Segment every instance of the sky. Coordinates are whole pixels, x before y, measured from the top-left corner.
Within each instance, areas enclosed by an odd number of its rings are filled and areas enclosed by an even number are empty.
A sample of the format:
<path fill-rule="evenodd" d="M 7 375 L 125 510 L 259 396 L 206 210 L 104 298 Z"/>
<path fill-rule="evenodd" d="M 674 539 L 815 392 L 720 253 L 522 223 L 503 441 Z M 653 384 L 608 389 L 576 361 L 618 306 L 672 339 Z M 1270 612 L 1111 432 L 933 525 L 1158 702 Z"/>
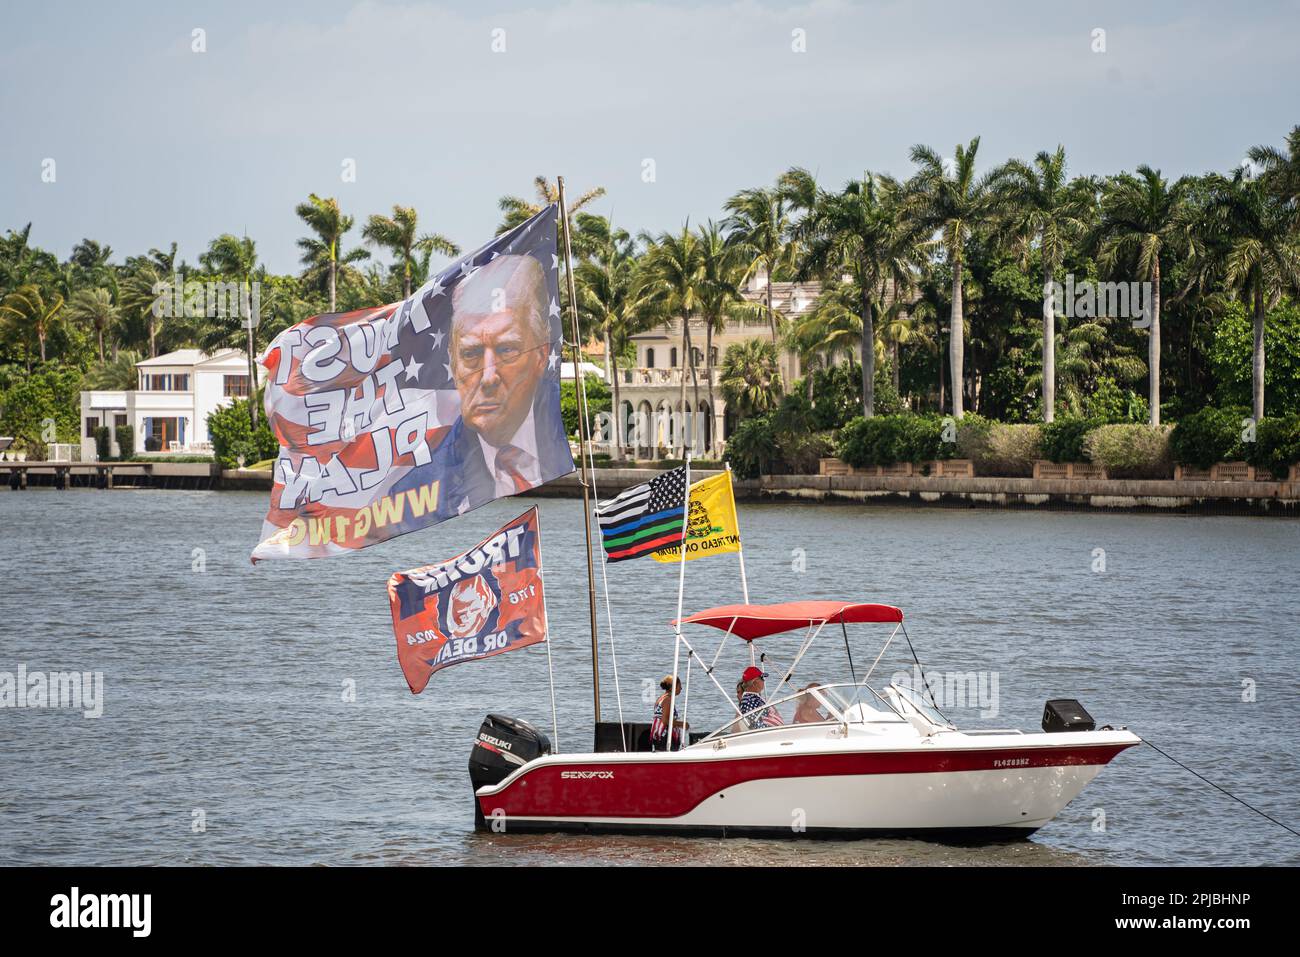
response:
<path fill-rule="evenodd" d="M 724 200 L 742 187 L 767 185 L 790 166 L 806 166 L 829 188 L 869 170 L 907 176 L 911 145 L 924 142 L 949 157 L 955 144 L 980 135 L 979 168 L 1065 145 L 1071 173 L 1108 174 L 1146 163 L 1170 176 L 1233 168 L 1254 143 L 1277 144 L 1300 119 L 1300 1 L 1250 3 L 845 2 L 687 2 L 429 3 L 358 0 L 90 3 L 25 0 L 0 14 L 0 232 L 32 223 L 32 242 L 65 257 L 83 236 L 113 247 L 115 260 L 175 241 L 191 264 L 220 232 L 250 235 L 272 272 L 298 272 L 297 238 L 307 232 L 292 210 L 311 192 L 334 197 L 358 222 L 349 244 L 360 245 L 364 218 L 399 203 L 417 209 L 421 225 L 473 250 L 493 236 L 501 195 L 532 196 L 533 177 L 564 175 L 571 194 L 599 184 L 608 194 L 591 208 L 630 230 L 672 230 L 720 216 Z"/>

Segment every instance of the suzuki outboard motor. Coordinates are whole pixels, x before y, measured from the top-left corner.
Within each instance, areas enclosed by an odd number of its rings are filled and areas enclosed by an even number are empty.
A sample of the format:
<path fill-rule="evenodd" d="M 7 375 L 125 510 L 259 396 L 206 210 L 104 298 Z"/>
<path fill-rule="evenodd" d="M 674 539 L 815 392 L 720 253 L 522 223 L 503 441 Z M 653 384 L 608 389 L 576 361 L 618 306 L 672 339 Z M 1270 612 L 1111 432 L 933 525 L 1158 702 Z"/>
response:
<path fill-rule="evenodd" d="M 480 727 L 469 761 L 469 771 L 474 792 L 483 786 L 499 783 L 520 767 L 537 758 L 551 753 L 551 744 L 548 737 L 526 721 L 497 714 L 489 714 Z M 475 801 L 475 828 L 486 831 L 487 825 L 476 796 Z"/>

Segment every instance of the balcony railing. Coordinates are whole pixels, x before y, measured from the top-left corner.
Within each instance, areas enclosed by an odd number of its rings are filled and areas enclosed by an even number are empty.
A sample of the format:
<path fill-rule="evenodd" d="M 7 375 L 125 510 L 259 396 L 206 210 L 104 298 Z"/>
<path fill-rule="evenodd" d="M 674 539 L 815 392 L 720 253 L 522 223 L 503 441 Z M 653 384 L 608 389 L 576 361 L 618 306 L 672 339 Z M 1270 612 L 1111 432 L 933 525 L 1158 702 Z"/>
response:
<path fill-rule="evenodd" d="M 619 374 L 623 385 L 660 385 L 681 386 L 683 374 L 688 385 L 692 383 L 691 370 L 678 367 L 666 368 L 636 368 L 620 369 Z M 707 385 L 709 380 L 704 366 L 696 366 L 696 378 L 701 385 Z M 720 370 L 716 365 L 711 372 L 715 386 L 721 382 Z"/>

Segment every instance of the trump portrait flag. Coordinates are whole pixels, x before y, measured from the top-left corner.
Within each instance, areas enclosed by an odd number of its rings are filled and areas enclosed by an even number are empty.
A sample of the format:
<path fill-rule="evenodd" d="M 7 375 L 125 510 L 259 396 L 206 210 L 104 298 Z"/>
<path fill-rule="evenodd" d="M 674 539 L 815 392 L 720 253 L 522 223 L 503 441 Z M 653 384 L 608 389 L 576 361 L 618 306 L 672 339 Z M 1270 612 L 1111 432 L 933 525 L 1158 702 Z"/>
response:
<path fill-rule="evenodd" d="M 561 332 L 556 247 L 557 207 L 553 205 L 437 274 L 405 301 L 381 307 L 311 317 L 279 333 L 259 360 L 266 369 L 265 404 L 267 419 L 281 446 L 274 468 L 270 508 L 251 560 L 320 557 L 346 553 L 455 517 L 500 497 L 524 492 L 575 469 L 560 413 Z"/>
<path fill-rule="evenodd" d="M 388 590 L 399 662 L 412 693 L 421 693 L 433 673 L 454 664 L 486 658 L 546 640 L 546 615 L 541 570 L 539 514 L 535 506 L 471 549 L 447 561 L 391 575 Z"/>

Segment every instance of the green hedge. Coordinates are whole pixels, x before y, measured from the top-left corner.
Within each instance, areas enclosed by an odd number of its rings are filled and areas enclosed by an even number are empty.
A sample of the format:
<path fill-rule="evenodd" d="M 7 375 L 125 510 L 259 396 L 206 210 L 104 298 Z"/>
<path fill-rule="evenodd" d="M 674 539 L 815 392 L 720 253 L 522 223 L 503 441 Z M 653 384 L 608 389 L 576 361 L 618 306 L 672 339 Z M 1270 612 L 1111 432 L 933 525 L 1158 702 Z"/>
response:
<path fill-rule="evenodd" d="M 727 439 L 725 457 L 731 463 L 733 471 L 741 478 L 756 478 L 765 473 L 769 473 L 778 455 L 777 436 L 769 415 L 741 420 Z"/>
<path fill-rule="evenodd" d="M 846 424 L 839 432 L 837 448 L 838 457 L 855 468 L 860 468 L 904 462 L 919 463 L 932 460 L 952 458 L 955 451 L 953 443 L 943 441 L 944 420 L 936 415 L 898 414 L 868 418 L 857 417 Z"/>
<path fill-rule="evenodd" d="M 586 374 L 585 379 L 585 394 L 592 435 L 597 435 L 596 425 L 597 417 L 602 413 L 609 414 L 612 409 L 612 394 L 610 386 L 602 379 L 593 374 Z M 571 378 L 566 378 L 561 383 L 561 412 L 566 435 L 574 437 L 577 433 L 579 418 L 577 394 L 575 390 L 575 384 Z"/>
<path fill-rule="evenodd" d="M 129 425 L 116 426 L 116 436 L 120 457 L 124 459 L 128 459 L 134 456 L 135 450 L 134 427 Z"/>
<path fill-rule="evenodd" d="M 1264 418 L 1257 424 L 1254 443 L 1246 443 L 1245 460 L 1260 470 L 1270 472 L 1278 481 L 1287 479 L 1290 465 L 1300 464 L 1300 414 L 1282 417 Z"/>
<path fill-rule="evenodd" d="M 978 474 L 1001 477 L 1032 477 L 1034 462 L 1041 457 L 1041 427 L 1034 424 L 1017 424 L 993 423 L 989 431 L 987 447 L 982 457 L 975 462 Z"/>
<path fill-rule="evenodd" d="M 1137 424 L 1110 424 L 1100 426 L 1089 432 L 1084 439 L 1084 449 L 1090 461 L 1103 467 L 1110 478 L 1131 479 L 1166 479 L 1172 477 L 1172 463 L 1169 440 L 1170 428 Z"/>
<path fill-rule="evenodd" d="M 279 443 L 267 424 L 264 416 L 259 417 L 259 424 L 255 433 L 251 426 L 247 400 L 237 399 L 231 405 L 220 407 L 209 415 L 207 423 L 215 457 L 223 468 L 237 468 L 240 454 L 248 464 L 277 456 L 279 452 Z"/>
<path fill-rule="evenodd" d="M 1084 441 L 1087 434 L 1103 423 L 1099 421 L 1085 418 L 1066 416 L 1041 426 L 1040 441 L 1042 454 L 1051 461 L 1058 463 L 1087 461 L 1087 452 L 1084 446 Z"/>
<path fill-rule="evenodd" d="M 112 458 L 111 441 L 111 432 L 109 427 L 104 424 L 95 428 L 94 433 L 94 438 L 96 449 L 97 460 L 102 461 L 107 461 Z"/>
<path fill-rule="evenodd" d="M 1179 420 L 1169 437 L 1171 455 L 1175 463 L 1207 469 L 1217 463 L 1242 459 L 1245 453 L 1242 440 L 1243 420 L 1249 416 L 1245 409 L 1206 407 Z"/>

